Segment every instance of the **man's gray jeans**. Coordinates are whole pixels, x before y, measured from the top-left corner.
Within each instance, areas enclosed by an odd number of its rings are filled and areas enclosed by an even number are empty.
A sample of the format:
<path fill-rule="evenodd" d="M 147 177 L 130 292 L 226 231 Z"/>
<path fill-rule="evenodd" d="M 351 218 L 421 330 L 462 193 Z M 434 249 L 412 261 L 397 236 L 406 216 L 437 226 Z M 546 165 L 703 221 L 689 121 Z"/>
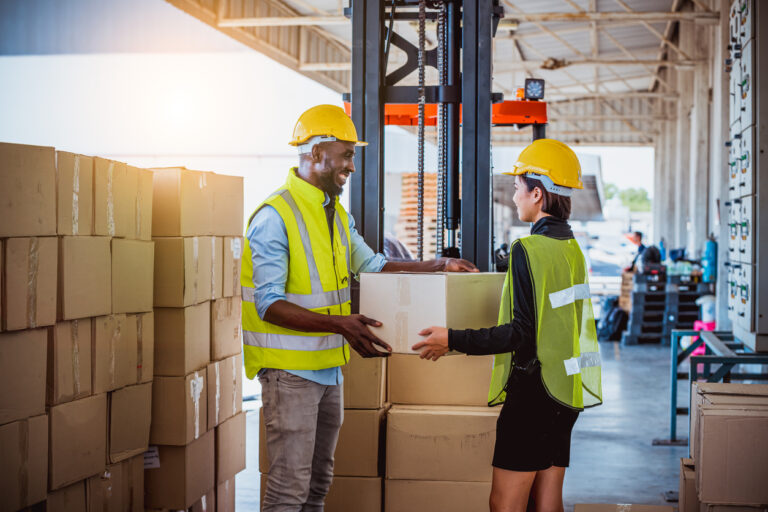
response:
<path fill-rule="evenodd" d="M 343 400 L 342 385 L 322 385 L 281 370 L 265 369 L 258 375 L 262 388 L 263 413 L 266 427 L 266 448 L 270 466 L 262 512 L 323 512 L 325 498 L 333 478 L 334 454 L 343 417 Z"/>

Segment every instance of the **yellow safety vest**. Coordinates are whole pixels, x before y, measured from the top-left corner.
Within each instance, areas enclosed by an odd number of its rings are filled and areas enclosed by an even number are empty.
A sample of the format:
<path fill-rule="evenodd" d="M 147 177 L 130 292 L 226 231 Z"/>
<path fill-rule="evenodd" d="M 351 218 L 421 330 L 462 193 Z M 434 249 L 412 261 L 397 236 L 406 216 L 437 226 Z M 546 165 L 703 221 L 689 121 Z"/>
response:
<path fill-rule="evenodd" d="M 541 374 L 545 388 L 550 396 L 561 404 L 579 410 L 602 403 L 601 373 L 600 357 L 586 268 L 585 260 L 576 239 L 560 240 L 540 235 L 533 235 L 516 240 L 513 244 L 521 244 L 526 254 L 534 290 L 537 357 L 541 364 Z M 489 406 L 503 403 L 506 397 L 505 388 L 513 365 L 511 353 L 496 355 L 489 394 Z M 499 325 L 511 323 L 513 316 L 513 298 L 512 271 L 511 264 L 504 285 L 498 321 Z"/>
<path fill-rule="evenodd" d="M 322 191 L 297 176 L 293 167 L 284 186 L 276 191 L 256 209 L 249 220 L 249 225 L 258 211 L 267 204 L 275 208 L 285 224 L 289 245 L 289 263 L 285 291 L 287 300 L 313 312 L 330 315 L 347 315 L 351 313 L 350 280 L 351 257 L 348 215 L 337 199 L 335 206 L 333 245 L 323 204 L 325 195 Z M 313 333 L 291 330 L 265 321 L 259 317 L 255 304 L 251 246 L 246 240 L 242 260 L 241 284 L 242 288 L 242 318 L 244 349 L 244 363 L 247 377 L 252 380 L 262 368 L 301 370 L 317 370 L 343 365 L 349 360 L 349 349 L 342 335 L 331 333 Z"/>

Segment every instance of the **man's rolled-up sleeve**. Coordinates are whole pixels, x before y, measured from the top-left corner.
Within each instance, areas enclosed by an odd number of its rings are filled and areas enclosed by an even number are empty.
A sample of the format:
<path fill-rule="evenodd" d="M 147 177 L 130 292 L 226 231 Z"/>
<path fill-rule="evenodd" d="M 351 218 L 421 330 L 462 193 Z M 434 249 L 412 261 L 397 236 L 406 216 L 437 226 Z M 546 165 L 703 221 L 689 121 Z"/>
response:
<path fill-rule="evenodd" d="M 289 246 L 286 228 L 282 219 L 274 208 L 267 205 L 262 208 L 254 217 L 246 233 L 252 256 L 253 284 L 255 290 L 254 299 L 259 317 L 263 319 L 269 307 L 278 300 L 286 300 L 285 287 L 288 273 L 289 251 Z"/>
<path fill-rule="evenodd" d="M 350 235 L 351 239 L 351 271 L 354 276 L 364 272 L 381 272 L 387 261 L 385 257 L 382 253 L 376 253 L 368 246 L 363 238 L 356 230 L 354 220 L 351 214 L 348 214 Z"/>

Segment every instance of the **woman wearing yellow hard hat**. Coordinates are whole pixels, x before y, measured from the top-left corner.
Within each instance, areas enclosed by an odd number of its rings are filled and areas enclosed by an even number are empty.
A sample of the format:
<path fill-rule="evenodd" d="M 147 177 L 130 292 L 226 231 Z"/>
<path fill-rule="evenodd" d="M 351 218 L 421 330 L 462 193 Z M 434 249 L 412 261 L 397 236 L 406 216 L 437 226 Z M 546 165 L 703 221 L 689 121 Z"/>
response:
<path fill-rule="evenodd" d="M 520 220 L 532 223 L 531 234 L 512 243 L 509 268 L 502 295 L 498 326 L 478 330 L 451 330 L 440 327 L 431 327 L 420 332 L 428 338 L 412 347 L 424 358 L 436 360 L 450 350 L 476 355 L 496 354 L 488 401 L 489 406 L 503 404 L 498 420 L 490 501 L 491 512 L 525 511 L 530 502 L 540 511 L 563 510 L 562 491 L 565 469 L 569 465 L 571 432 L 580 411 L 602 403 L 600 356 L 584 257 L 568 223 L 573 189 L 583 189 L 580 164 L 574 152 L 563 142 L 540 138 L 524 149 L 510 174 L 516 176 L 514 200 Z"/>

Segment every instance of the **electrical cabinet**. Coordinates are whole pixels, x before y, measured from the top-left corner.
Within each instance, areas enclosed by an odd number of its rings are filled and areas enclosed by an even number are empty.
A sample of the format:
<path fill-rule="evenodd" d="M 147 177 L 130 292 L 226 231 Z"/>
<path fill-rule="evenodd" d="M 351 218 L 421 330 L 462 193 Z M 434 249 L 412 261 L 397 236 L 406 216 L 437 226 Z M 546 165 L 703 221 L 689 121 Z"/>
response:
<path fill-rule="evenodd" d="M 727 203 L 726 203 L 728 214 L 728 228 L 729 226 L 728 247 L 729 261 L 736 262 L 740 259 L 738 258 L 739 250 L 739 225 L 741 221 L 741 208 L 738 199 Z"/>
<path fill-rule="evenodd" d="M 741 135 L 737 159 L 736 160 L 737 177 L 736 178 L 737 197 L 749 196 L 755 194 L 754 181 L 754 150 L 755 146 L 754 141 L 754 137 L 755 127 L 750 127 L 743 131 Z"/>
<path fill-rule="evenodd" d="M 753 258 L 754 247 L 753 236 L 753 226 L 754 196 L 749 196 L 741 199 L 738 205 L 740 208 L 740 216 L 738 226 L 738 261 L 747 264 L 753 264 Z"/>

